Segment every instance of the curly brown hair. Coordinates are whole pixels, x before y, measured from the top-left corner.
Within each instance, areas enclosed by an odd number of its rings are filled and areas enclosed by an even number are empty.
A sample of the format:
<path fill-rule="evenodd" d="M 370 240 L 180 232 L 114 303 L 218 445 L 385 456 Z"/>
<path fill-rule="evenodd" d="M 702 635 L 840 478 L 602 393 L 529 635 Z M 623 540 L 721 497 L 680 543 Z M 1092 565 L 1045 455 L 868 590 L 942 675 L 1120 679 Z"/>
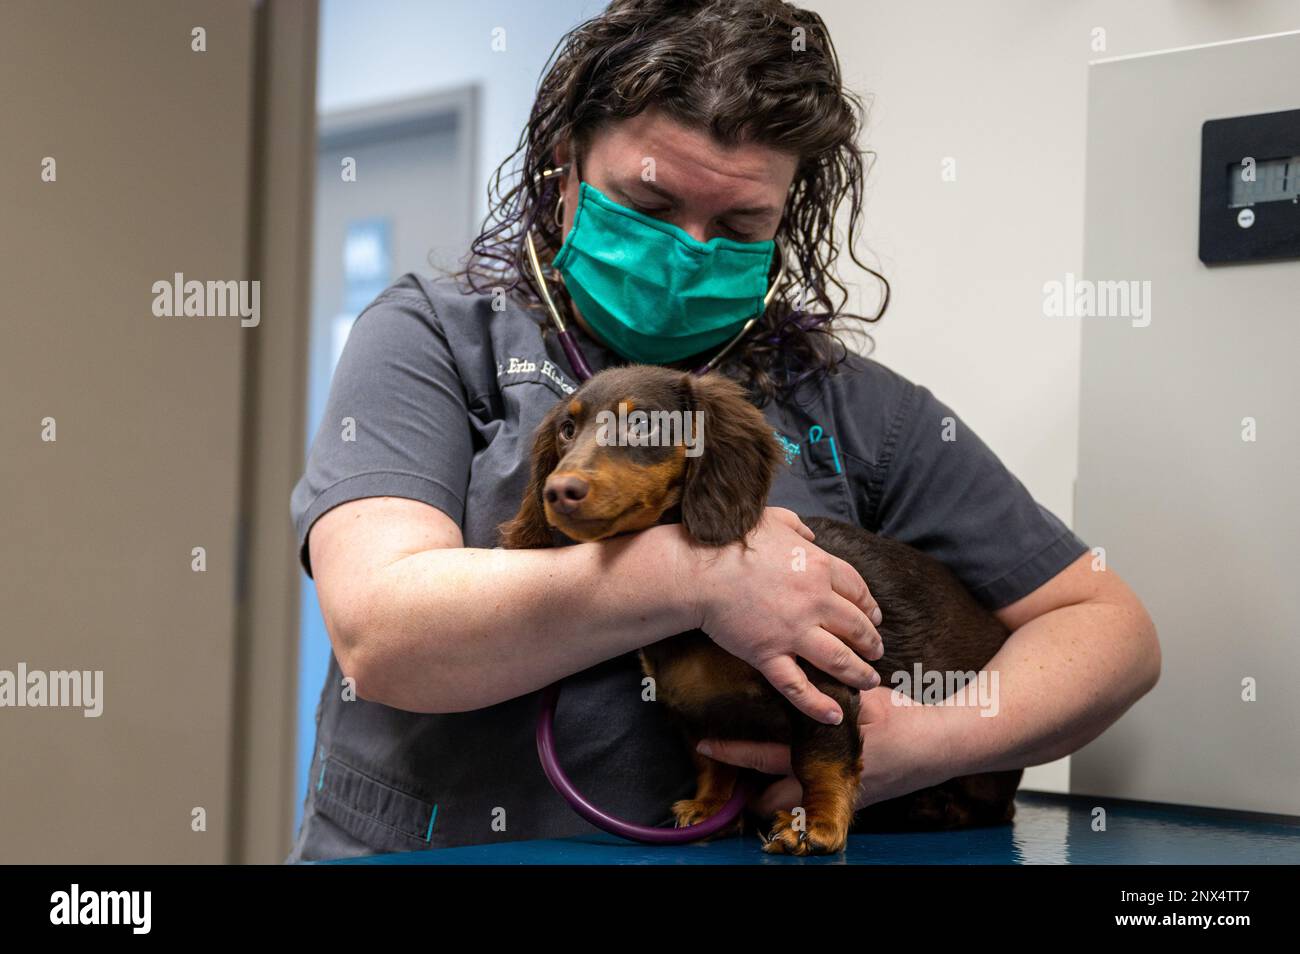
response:
<path fill-rule="evenodd" d="M 833 372 L 848 351 L 831 327 L 832 318 L 878 321 L 889 303 L 889 282 L 858 259 L 853 248 L 861 223 L 865 152 L 856 145 L 864 114 L 861 99 L 843 87 L 837 54 L 821 16 L 778 0 L 613 0 L 605 11 L 564 35 L 548 60 L 527 125 L 514 152 L 498 167 L 489 185 L 489 213 L 458 277 L 474 292 L 505 290 L 530 309 L 542 309 L 541 297 L 526 262 L 523 235 L 533 228 L 542 260 L 548 262 L 563 242 L 554 216 L 556 178 L 540 175 L 552 165 L 557 144 L 569 143 L 579 164 L 594 132 L 607 122 L 628 118 L 655 106 L 684 126 L 707 131 L 724 146 L 749 141 L 798 155 L 799 162 L 776 237 L 788 257 L 787 273 L 762 318 L 721 364 L 725 372 L 743 382 L 763 403 L 817 374 Z M 849 293 L 834 272 L 838 254 L 835 216 L 846 196 L 849 203 L 848 230 L 850 259 L 883 283 L 882 307 L 872 318 L 843 313 Z"/>

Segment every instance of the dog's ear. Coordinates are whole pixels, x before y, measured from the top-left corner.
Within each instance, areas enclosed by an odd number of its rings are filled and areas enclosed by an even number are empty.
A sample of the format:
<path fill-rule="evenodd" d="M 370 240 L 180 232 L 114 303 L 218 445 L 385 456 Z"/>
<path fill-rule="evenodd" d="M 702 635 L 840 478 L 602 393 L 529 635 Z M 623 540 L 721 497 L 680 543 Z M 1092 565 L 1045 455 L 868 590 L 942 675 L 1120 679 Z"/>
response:
<path fill-rule="evenodd" d="M 566 402 L 561 400 L 547 413 L 535 432 L 527 487 L 519 510 L 513 518 L 500 524 L 498 528 L 504 549 L 546 548 L 553 545 L 553 532 L 545 519 L 543 492 L 546 480 L 558 465 L 560 457 L 556 441 L 556 430 L 559 417 L 564 409 Z"/>
<path fill-rule="evenodd" d="M 688 533 L 699 542 L 721 546 L 744 538 L 760 521 L 780 455 L 771 427 L 740 386 L 717 373 L 700 376 L 686 374 L 683 387 L 689 392 L 688 408 L 702 414 L 702 454 L 688 459 L 681 500 L 682 522 Z"/>

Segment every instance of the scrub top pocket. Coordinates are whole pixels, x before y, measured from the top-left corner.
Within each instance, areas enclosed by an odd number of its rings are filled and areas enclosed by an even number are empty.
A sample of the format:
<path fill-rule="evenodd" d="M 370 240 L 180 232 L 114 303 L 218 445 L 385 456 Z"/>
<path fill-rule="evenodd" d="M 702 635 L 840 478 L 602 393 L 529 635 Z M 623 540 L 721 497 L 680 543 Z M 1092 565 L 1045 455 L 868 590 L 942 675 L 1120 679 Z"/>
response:
<path fill-rule="evenodd" d="M 797 436 L 782 428 L 774 428 L 777 440 L 783 451 L 783 460 L 779 465 L 767 505 L 786 507 L 805 517 L 822 516 L 850 523 L 857 523 L 844 470 L 845 460 L 833 437 L 817 425 L 811 425 Z"/>
<path fill-rule="evenodd" d="M 422 850 L 438 847 L 435 834 L 437 806 L 363 772 L 331 755 L 326 757 L 323 767 L 312 784 L 317 786 L 313 795 L 318 812 L 379 853 Z"/>

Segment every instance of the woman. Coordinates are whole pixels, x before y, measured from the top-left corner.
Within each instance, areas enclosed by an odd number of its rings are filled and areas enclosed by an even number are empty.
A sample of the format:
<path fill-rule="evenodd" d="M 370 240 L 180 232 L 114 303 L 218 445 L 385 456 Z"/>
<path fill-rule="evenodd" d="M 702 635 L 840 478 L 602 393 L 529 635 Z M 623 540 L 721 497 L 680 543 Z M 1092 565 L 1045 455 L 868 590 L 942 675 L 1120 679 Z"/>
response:
<path fill-rule="evenodd" d="M 313 574 L 334 652 L 318 711 L 317 743 L 303 823 L 290 861 L 576 834 L 591 830 L 545 782 L 533 746 L 538 689 L 567 676 L 558 712 L 558 749 L 575 784 L 605 809 L 642 824 L 671 825 L 671 802 L 694 794 L 693 759 L 655 703 L 644 701 L 636 648 L 696 626 L 756 668 L 806 714 L 829 723 L 843 716 L 836 704 L 811 686 L 796 661 L 800 657 L 862 691 L 863 806 L 963 774 L 1033 765 L 1063 756 L 1096 736 L 1156 682 L 1160 651 L 1146 610 L 1114 572 L 1093 572 L 1088 546 L 1039 504 L 953 412 L 928 390 L 844 349 L 828 331 L 847 295 L 834 276 L 836 212 L 847 202 L 850 243 L 859 222 L 863 179 L 857 101 L 844 90 L 835 53 L 819 16 L 773 0 L 733 2 L 618 0 L 565 37 L 547 70 L 520 146 L 523 174 L 506 188 L 498 171 L 493 211 L 458 282 L 404 276 L 359 317 L 335 374 L 326 415 L 291 503 L 307 572 Z M 525 484 L 532 433 L 547 409 L 577 387 L 579 373 L 552 331 L 525 238 L 533 237 L 548 290 L 592 370 L 629 361 L 711 369 L 745 383 L 787 450 L 763 520 L 744 548 L 702 549 L 673 524 L 610 540 L 547 550 L 498 550 L 497 525 L 515 513 Z M 871 582 L 818 550 L 795 513 L 849 520 L 938 556 L 1013 632 L 989 667 L 1000 671 L 999 719 L 967 707 L 895 706 L 868 662 L 881 654 Z M 758 812 L 799 804 L 785 747 L 708 739 L 713 757 L 781 776 L 754 801 Z M 810 551 L 806 573 L 789 572 L 791 551 Z M 680 294 L 685 286 L 712 289 L 704 303 Z M 703 257 L 701 242 L 735 253 Z"/>

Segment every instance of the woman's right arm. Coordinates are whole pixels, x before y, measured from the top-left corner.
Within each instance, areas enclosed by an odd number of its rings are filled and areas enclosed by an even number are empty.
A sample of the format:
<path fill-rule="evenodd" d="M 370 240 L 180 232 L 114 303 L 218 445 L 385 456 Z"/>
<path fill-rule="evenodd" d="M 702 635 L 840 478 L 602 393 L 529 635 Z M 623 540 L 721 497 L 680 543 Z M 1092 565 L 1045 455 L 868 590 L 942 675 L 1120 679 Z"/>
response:
<path fill-rule="evenodd" d="M 744 547 L 704 548 L 692 542 L 679 525 L 665 525 L 610 540 L 551 549 L 519 550 L 465 548 L 458 525 L 437 508 L 405 498 L 381 497 L 355 500 L 330 509 L 312 527 L 308 542 L 319 601 L 335 655 L 345 676 L 354 677 L 358 696 L 410 711 L 436 713 L 474 710 L 532 692 L 575 672 L 681 632 L 701 627 L 722 647 L 755 667 L 799 709 L 821 722 L 836 722 L 842 714 L 834 701 L 814 688 L 794 659 L 800 657 L 851 686 L 868 689 L 880 682 L 864 659 L 879 659 L 884 650 L 870 616 L 880 614 L 862 578 L 847 564 L 811 545 L 812 533 L 788 510 L 770 507 Z M 796 546 L 805 548 L 804 570 L 791 567 Z"/>

